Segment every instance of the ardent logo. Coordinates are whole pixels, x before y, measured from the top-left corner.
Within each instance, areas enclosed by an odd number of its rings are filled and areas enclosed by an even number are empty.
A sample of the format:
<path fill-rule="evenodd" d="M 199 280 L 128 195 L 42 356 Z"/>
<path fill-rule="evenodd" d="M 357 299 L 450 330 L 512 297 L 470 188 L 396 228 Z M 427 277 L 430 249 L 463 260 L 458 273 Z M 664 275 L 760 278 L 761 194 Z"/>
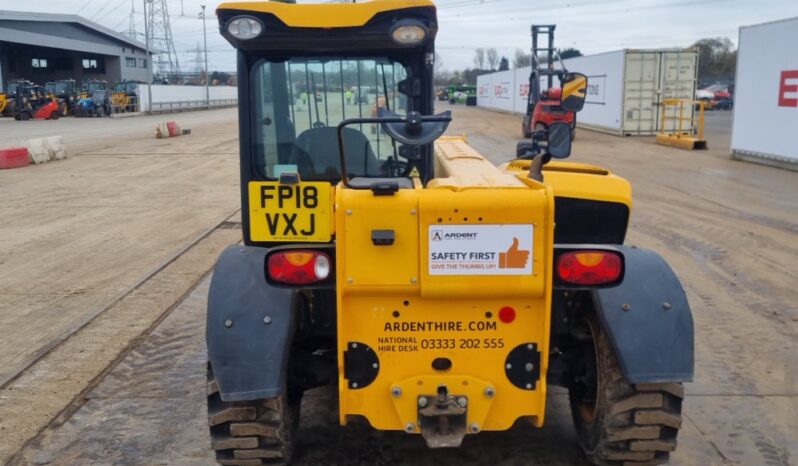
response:
<path fill-rule="evenodd" d="M 472 240 L 477 239 L 478 233 L 444 233 L 443 230 L 431 230 L 431 241 L 456 240 Z"/>

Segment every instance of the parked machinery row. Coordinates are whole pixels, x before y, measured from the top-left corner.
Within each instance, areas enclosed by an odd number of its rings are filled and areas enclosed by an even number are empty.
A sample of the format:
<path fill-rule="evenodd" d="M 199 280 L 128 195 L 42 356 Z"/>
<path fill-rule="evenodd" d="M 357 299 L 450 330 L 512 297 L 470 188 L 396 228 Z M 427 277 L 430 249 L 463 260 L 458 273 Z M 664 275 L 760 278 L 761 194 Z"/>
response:
<path fill-rule="evenodd" d="M 33 118 L 42 119 L 57 119 L 62 116 L 71 115 L 78 117 L 97 116 L 105 116 L 115 113 L 133 111 L 137 108 L 136 94 L 137 82 L 125 81 L 114 84 L 99 80 L 84 81 L 79 87 L 75 79 L 51 81 L 42 86 L 24 79 L 9 82 L 5 93 L 0 93 L 0 116 L 12 116 L 17 120 L 27 121 Z"/>

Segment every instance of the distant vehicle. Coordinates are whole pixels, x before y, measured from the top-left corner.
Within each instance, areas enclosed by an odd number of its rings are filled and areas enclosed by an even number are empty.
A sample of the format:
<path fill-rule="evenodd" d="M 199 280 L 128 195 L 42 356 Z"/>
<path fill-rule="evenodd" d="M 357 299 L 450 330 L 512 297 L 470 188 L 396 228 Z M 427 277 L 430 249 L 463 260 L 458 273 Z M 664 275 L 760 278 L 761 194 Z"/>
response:
<path fill-rule="evenodd" d="M 16 104 L 16 97 L 18 86 L 30 85 L 31 86 L 35 84 L 25 79 L 20 79 L 18 80 L 10 81 L 7 86 L 5 93 L 0 93 L 0 115 L 5 116 L 13 116 L 15 112 L 14 111 Z"/>
<path fill-rule="evenodd" d="M 713 109 L 718 110 L 733 110 L 733 99 L 729 97 L 723 97 L 725 98 L 720 98 L 714 101 L 713 102 Z"/>
<path fill-rule="evenodd" d="M 696 91 L 695 96 L 697 100 L 709 100 L 714 99 L 715 95 L 715 92 L 707 89 L 699 89 L 697 90 Z"/>
<path fill-rule="evenodd" d="M 110 116 L 112 112 L 111 103 L 111 91 L 102 89 L 99 89 L 92 92 L 91 96 L 80 98 L 77 103 L 74 115 L 77 117 Z"/>
<path fill-rule="evenodd" d="M 137 104 L 137 95 L 136 93 L 140 82 L 134 81 L 122 81 L 115 84 L 111 97 L 111 103 L 115 111 L 120 112 L 131 111 L 135 111 Z"/>
<path fill-rule="evenodd" d="M 694 108 L 695 106 L 695 110 L 699 110 L 700 106 L 699 107 L 699 102 L 702 102 L 704 105 L 704 110 L 712 110 L 714 107 L 715 101 L 710 98 L 699 98 L 695 103 Z"/>
<path fill-rule="evenodd" d="M 731 97 L 731 94 L 726 90 L 715 91 L 713 98 L 713 100 L 725 99 Z"/>
<path fill-rule="evenodd" d="M 22 121 L 26 121 L 32 119 L 48 119 L 57 120 L 61 115 L 61 106 L 63 101 L 59 99 L 50 97 L 44 87 L 32 85 L 20 85 L 16 90 L 14 114 L 15 120 Z"/>
<path fill-rule="evenodd" d="M 90 93 L 99 90 L 109 90 L 109 82 L 102 80 L 91 80 L 87 81 L 84 81 L 81 89 Z"/>
<path fill-rule="evenodd" d="M 575 113 L 564 110 L 560 104 L 561 86 L 568 72 L 554 46 L 554 32 L 557 25 L 532 25 L 531 29 L 532 39 L 532 69 L 529 79 L 529 91 L 527 107 L 522 125 L 522 137 L 527 138 L 533 137 L 536 131 L 547 130 L 552 123 L 559 122 L 567 123 L 571 128 L 571 138 L 575 138 L 576 118 Z M 547 45 L 538 47 L 538 35 L 546 35 Z M 547 89 L 541 92 L 541 80 L 544 76 L 547 81 Z M 557 77 L 558 83 L 556 88 L 553 77 Z M 555 61 L 559 62 L 559 69 L 555 65 Z"/>
<path fill-rule="evenodd" d="M 76 82 L 73 78 L 68 80 L 50 81 L 45 84 L 45 88 L 50 95 L 55 98 L 61 99 L 63 102 L 61 110 L 62 115 L 74 114 L 75 105 L 76 105 L 79 98 Z"/>
<path fill-rule="evenodd" d="M 447 88 L 446 94 L 450 104 L 460 104 L 476 105 L 476 92 L 477 90 L 475 85 L 452 85 Z M 473 98 L 473 103 L 469 104 L 469 99 Z"/>

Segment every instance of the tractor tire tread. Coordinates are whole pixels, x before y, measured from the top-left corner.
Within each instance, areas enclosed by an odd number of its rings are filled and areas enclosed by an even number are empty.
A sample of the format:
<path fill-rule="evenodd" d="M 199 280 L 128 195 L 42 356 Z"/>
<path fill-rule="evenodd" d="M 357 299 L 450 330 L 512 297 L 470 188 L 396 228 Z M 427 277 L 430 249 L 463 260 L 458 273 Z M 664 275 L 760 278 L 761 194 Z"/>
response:
<path fill-rule="evenodd" d="M 586 455 L 594 464 L 607 466 L 663 464 L 667 462 L 671 451 L 675 450 L 677 444 L 676 438 L 682 423 L 681 410 L 684 391 L 681 383 L 630 384 L 624 377 L 608 338 L 595 319 L 594 324 L 598 329 L 596 356 L 600 367 L 604 368 L 603 374 L 607 382 L 604 387 L 604 393 L 599 394 L 606 402 L 602 427 L 594 426 L 602 431 L 598 436 L 598 441 L 590 448 L 585 448 Z"/>
<path fill-rule="evenodd" d="M 260 459 L 245 459 L 227 458 L 221 459 L 217 458 L 217 463 L 223 466 L 261 466 L 266 464 Z"/>
<path fill-rule="evenodd" d="M 609 428 L 607 431 L 608 437 L 608 441 L 613 442 L 629 440 L 639 440 L 644 439 L 649 440 L 658 439 L 660 436 L 661 430 L 660 426 L 654 425 L 648 425 L 646 426 L 637 426 L 618 428 Z"/>
<path fill-rule="evenodd" d="M 652 460 L 646 461 L 626 461 L 621 464 L 624 466 L 656 466 L 660 465 L 665 464 L 669 461 L 668 457 L 661 458 L 663 457 L 657 458 L 656 457 Z"/>
<path fill-rule="evenodd" d="M 258 439 L 254 437 L 242 437 L 220 436 L 212 437 L 212 449 L 216 450 L 239 449 L 247 449 L 256 448 L 258 445 Z"/>
<path fill-rule="evenodd" d="M 233 406 L 231 407 L 223 407 L 219 410 L 209 411 L 208 421 L 209 419 L 209 426 L 214 426 L 233 421 L 254 421 L 257 417 L 257 412 L 254 406 Z"/>
<path fill-rule="evenodd" d="M 648 384 L 636 384 L 635 387 L 638 391 L 645 392 L 657 392 L 655 391 L 665 392 L 682 399 L 684 398 L 684 388 L 682 384 L 678 383 L 650 383 Z"/>
<path fill-rule="evenodd" d="M 285 395 L 275 398 L 246 401 L 223 402 L 217 384 L 209 367 L 208 374 L 208 415 L 211 437 L 211 446 L 216 452 L 217 461 L 220 465 L 257 466 L 265 465 L 276 466 L 289 464 L 292 454 L 299 413 L 299 404 L 289 404 Z"/>
<path fill-rule="evenodd" d="M 675 440 L 661 440 L 636 440 L 630 442 L 630 451 L 665 451 L 669 452 L 675 450 L 676 444 Z"/>

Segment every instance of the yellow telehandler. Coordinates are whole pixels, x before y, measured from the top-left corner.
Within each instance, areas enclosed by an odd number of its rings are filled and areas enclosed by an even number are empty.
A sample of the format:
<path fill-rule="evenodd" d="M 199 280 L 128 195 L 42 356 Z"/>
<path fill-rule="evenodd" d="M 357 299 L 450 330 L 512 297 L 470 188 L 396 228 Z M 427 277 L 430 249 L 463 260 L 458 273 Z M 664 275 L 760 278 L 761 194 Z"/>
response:
<path fill-rule="evenodd" d="M 586 457 L 594 463 L 638 465 L 667 462 L 681 424 L 682 385 L 693 377 L 693 324 L 685 292 L 669 266 L 654 252 L 624 245 L 632 201 L 630 183 L 601 167 L 560 161 L 571 152 L 570 126 L 556 123 L 518 144 L 516 160 L 497 168 L 460 138 L 444 135 L 452 113 L 434 111 L 434 42 L 438 27 L 435 5 L 429 0 L 377 0 L 357 3 L 296 4 L 277 2 L 226 2 L 217 8 L 221 34 L 237 49 L 241 192 L 243 244 L 225 249 L 214 270 L 207 307 L 208 417 L 213 450 L 222 465 L 290 464 L 295 448 L 303 392 L 324 385 L 336 385 L 340 424 L 362 417 L 374 428 L 420 436 L 430 448 L 459 447 L 466 436 L 508 429 L 520 420 L 541 428 L 550 385 L 567 387 L 575 428 Z M 584 103 L 587 78 L 577 72 L 563 76 L 562 107 L 578 112 Z"/>

